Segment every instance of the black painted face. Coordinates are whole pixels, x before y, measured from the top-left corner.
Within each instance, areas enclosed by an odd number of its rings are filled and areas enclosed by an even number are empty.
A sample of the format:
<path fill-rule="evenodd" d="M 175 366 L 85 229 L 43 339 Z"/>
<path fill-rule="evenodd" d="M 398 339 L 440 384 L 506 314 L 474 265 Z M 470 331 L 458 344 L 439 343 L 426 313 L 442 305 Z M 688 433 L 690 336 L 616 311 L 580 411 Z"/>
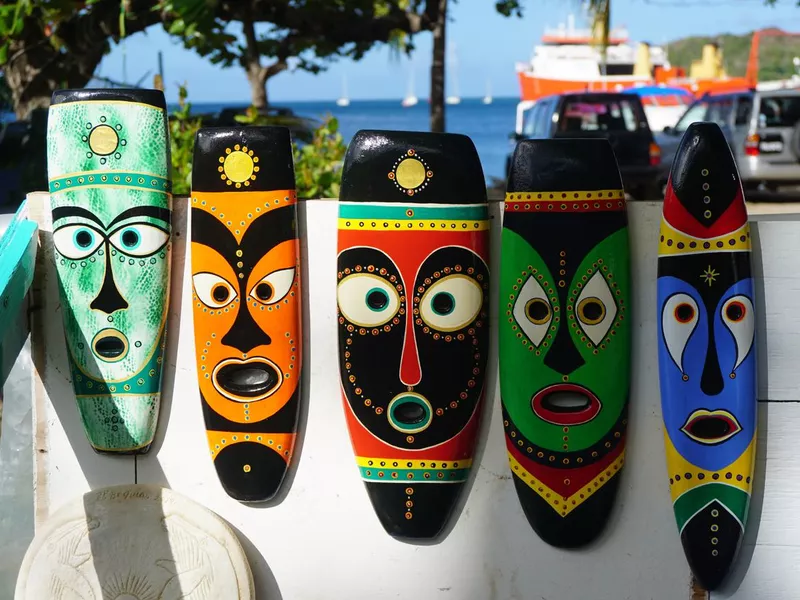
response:
<path fill-rule="evenodd" d="M 355 247 L 342 252 L 338 259 L 339 279 L 338 297 L 342 348 L 340 357 L 345 395 L 357 418 L 372 433 L 393 446 L 411 449 L 428 447 L 448 440 L 462 430 L 472 415 L 482 392 L 482 379 L 488 342 L 485 308 L 488 290 L 488 268 L 478 255 L 462 247 L 445 247 L 434 250 L 420 261 L 410 252 L 396 253 L 396 262 L 383 251 L 373 247 Z M 412 303 L 413 322 L 408 322 L 409 299 Z"/>

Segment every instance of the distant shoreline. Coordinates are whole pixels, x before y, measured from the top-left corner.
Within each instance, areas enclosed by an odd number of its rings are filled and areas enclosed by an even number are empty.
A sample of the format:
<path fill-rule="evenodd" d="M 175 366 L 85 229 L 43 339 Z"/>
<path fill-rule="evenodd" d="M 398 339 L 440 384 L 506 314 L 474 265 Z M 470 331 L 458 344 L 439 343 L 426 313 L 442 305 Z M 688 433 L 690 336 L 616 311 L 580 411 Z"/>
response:
<path fill-rule="evenodd" d="M 250 105 L 246 100 L 240 101 L 200 100 L 190 99 L 189 102 L 193 105 L 221 105 L 233 107 L 246 107 Z M 332 99 L 318 100 L 273 100 L 269 103 L 276 106 L 291 104 L 336 104 L 337 98 Z M 400 105 L 403 99 L 402 98 L 390 99 L 371 99 L 349 98 L 351 104 L 366 103 L 379 103 L 384 104 Z M 519 102 L 520 98 L 517 96 L 493 96 L 493 102 Z M 483 103 L 483 96 L 476 96 L 474 97 L 461 97 L 461 103 Z M 428 106 L 428 98 L 420 98 L 419 103 L 410 109 L 417 108 L 421 106 Z M 169 105 L 177 105 L 177 102 L 168 102 Z M 345 110 L 351 107 L 337 107 Z"/>

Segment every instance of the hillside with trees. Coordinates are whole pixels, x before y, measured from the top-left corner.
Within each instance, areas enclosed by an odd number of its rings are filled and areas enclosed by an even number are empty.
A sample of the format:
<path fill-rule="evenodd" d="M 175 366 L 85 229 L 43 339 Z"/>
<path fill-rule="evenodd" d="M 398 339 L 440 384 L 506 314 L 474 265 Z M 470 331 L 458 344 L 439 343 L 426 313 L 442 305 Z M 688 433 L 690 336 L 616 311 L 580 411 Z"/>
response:
<path fill-rule="evenodd" d="M 669 43 L 667 47 L 670 63 L 687 69 L 687 74 L 692 61 L 700 59 L 703 45 L 707 43 L 718 42 L 722 49 L 725 70 L 732 76 L 745 76 L 752 38 L 752 33 L 744 35 L 723 34 L 716 36 L 700 36 L 683 38 Z M 759 80 L 763 81 L 788 78 L 796 72 L 793 63 L 793 58 L 800 55 L 800 36 L 770 35 L 763 31 L 760 36 L 759 67 Z"/>

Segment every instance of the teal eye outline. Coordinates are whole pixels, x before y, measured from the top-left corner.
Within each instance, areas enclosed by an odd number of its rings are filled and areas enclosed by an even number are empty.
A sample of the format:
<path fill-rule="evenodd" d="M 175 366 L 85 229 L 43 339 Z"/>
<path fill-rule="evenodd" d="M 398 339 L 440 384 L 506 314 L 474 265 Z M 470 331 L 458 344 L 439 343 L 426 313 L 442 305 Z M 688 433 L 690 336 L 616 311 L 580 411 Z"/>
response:
<path fill-rule="evenodd" d="M 103 232 L 96 228 L 85 223 L 70 223 L 54 229 L 53 234 L 53 243 L 56 250 L 63 257 L 70 260 L 82 260 L 94 254 L 107 241 Z M 83 232 L 89 232 L 92 236 L 92 240 L 89 246 L 82 247 L 77 243 L 76 236 Z"/>
<path fill-rule="evenodd" d="M 80 251 L 85 251 L 93 245 L 95 241 L 95 232 L 91 229 L 87 227 L 79 227 L 73 235 L 73 243 L 76 249 Z M 90 240 L 88 244 L 84 245 L 80 244 L 77 239 L 81 233 L 88 233 L 90 236 Z"/>
<path fill-rule="evenodd" d="M 391 300 L 389 296 L 385 290 L 379 287 L 374 287 L 369 289 L 365 295 L 365 304 L 370 310 L 374 312 L 379 313 L 385 310 L 389 307 Z M 372 294 L 377 292 L 381 294 L 384 300 L 383 305 L 379 308 L 375 308 L 369 303 L 369 299 Z"/>
<path fill-rule="evenodd" d="M 363 328 L 377 328 L 383 326 L 394 318 L 405 304 L 405 300 L 401 301 L 401 294 L 392 283 L 385 278 L 371 273 L 362 273 L 358 272 L 346 276 L 339 283 L 337 287 L 337 302 L 340 316 L 355 326 Z M 388 298 L 387 305 L 377 310 L 371 307 L 367 301 L 368 295 L 377 289 L 385 293 Z"/>
<path fill-rule="evenodd" d="M 118 251 L 129 256 L 144 258 L 151 256 L 161 251 L 168 244 L 170 237 L 169 230 L 149 222 L 133 222 L 121 226 L 112 231 L 108 236 L 108 242 Z M 139 236 L 137 246 L 133 248 L 126 247 L 122 242 L 122 236 L 126 231 L 134 229 Z"/>
<path fill-rule="evenodd" d="M 129 225 L 120 231 L 119 235 L 120 241 L 124 247 L 125 250 L 135 250 L 140 247 L 142 242 L 142 238 L 141 234 L 137 228 L 133 225 Z M 124 238 L 125 234 L 130 231 L 136 234 L 136 244 L 133 246 L 129 246 L 125 243 Z"/>
<path fill-rule="evenodd" d="M 431 300 L 431 310 L 435 313 L 440 316 L 447 316 L 451 314 L 455 311 L 456 307 L 456 300 L 452 293 L 445 291 L 440 291 L 433 296 Z M 434 306 L 434 302 L 436 298 L 442 295 L 448 296 L 451 302 L 451 308 L 446 312 L 441 312 Z"/>

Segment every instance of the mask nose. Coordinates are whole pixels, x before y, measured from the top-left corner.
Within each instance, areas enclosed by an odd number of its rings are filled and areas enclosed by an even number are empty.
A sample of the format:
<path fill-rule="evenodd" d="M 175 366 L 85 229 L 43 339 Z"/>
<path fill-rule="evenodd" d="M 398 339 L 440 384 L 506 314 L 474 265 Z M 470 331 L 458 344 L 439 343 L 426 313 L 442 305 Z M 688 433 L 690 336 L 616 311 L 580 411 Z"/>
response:
<path fill-rule="evenodd" d="M 221 340 L 222 344 L 235 348 L 243 353 L 247 353 L 254 348 L 261 345 L 267 345 L 271 344 L 271 339 L 261 328 L 252 317 L 245 302 L 241 302 L 236 318 L 230 329 Z"/>
<path fill-rule="evenodd" d="M 704 367 L 702 372 L 700 386 L 703 393 L 709 396 L 718 395 L 723 391 L 724 383 L 716 351 L 713 328 L 710 328 L 709 341 L 705 359 Z"/>
<path fill-rule="evenodd" d="M 415 335 L 413 317 L 410 315 L 406 315 L 405 332 L 405 338 L 402 352 L 400 370 L 400 379 L 403 384 L 407 386 L 414 386 L 419 384 L 421 380 L 421 369 Z"/>
<path fill-rule="evenodd" d="M 110 315 L 118 310 L 123 310 L 128 308 L 128 304 L 118 291 L 113 276 L 111 264 L 111 256 L 107 246 L 105 247 L 106 261 L 105 273 L 102 287 L 90 305 L 91 309 L 98 310 Z"/>
<path fill-rule="evenodd" d="M 563 375 L 569 375 L 580 367 L 585 364 L 570 335 L 569 330 L 566 325 L 562 325 L 558 330 L 554 340 L 544 359 L 544 364 Z"/>

